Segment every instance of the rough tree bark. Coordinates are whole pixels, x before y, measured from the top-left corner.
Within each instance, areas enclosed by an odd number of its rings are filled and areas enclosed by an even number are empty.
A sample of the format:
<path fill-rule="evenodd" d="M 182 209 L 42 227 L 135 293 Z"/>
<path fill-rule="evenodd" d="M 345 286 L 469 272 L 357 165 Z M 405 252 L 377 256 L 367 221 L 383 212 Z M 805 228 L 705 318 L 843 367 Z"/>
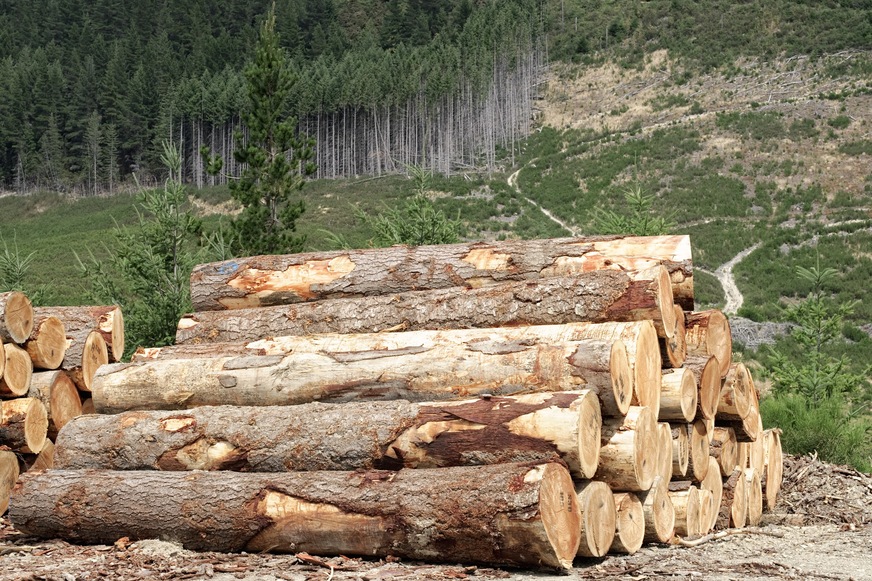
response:
<path fill-rule="evenodd" d="M 720 427 L 716 426 L 713 430 L 713 436 L 710 443 L 710 455 L 717 460 L 721 476 L 727 477 L 732 474 L 734 470 L 738 465 L 738 448 L 734 430 L 731 428 Z"/>

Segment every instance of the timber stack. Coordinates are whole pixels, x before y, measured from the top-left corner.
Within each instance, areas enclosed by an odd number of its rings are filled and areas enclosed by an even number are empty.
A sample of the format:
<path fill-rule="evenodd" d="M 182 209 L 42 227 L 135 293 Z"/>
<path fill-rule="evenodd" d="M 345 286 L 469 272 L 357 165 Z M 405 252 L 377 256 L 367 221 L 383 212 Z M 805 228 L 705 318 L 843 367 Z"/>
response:
<path fill-rule="evenodd" d="M 719 310 L 694 312 L 690 242 L 686 236 L 602 237 L 407 247 L 246 258 L 197 266 L 191 280 L 196 311 L 179 321 L 176 345 L 139 350 L 131 362 L 101 366 L 90 385 L 96 414 L 74 418 L 59 432 L 53 470 L 22 476 L 9 511 L 15 526 L 31 535 L 110 544 L 118 538 L 172 537 L 191 549 L 293 551 L 568 569 L 576 558 L 635 552 L 643 544 L 758 523 L 764 504 L 774 506 L 781 480 L 781 448 L 777 430 L 762 431 L 756 390 L 748 368 L 733 360 L 729 325 Z M 143 505 L 141 490 L 164 491 Z"/>
<path fill-rule="evenodd" d="M 52 466 L 55 440 L 60 429 L 73 418 L 82 414 L 82 402 L 89 398 L 90 384 L 98 367 L 111 361 L 119 361 L 124 349 L 123 319 L 119 307 L 33 307 L 28 297 L 21 291 L 0 293 L 0 416 L 0 512 L 6 511 L 11 490 L 20 473 L 27 470 L 41 470 Z M 106 339 L 112 347 L 112 355 L 107 352 Z"/>

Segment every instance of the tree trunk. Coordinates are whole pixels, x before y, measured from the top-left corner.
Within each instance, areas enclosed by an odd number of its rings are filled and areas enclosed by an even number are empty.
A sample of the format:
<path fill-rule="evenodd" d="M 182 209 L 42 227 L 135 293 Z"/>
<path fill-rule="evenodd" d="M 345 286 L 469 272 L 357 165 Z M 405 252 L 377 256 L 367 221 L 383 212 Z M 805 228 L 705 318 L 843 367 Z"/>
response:
<path fill-rule="evenodd" d="M 643 543 L 645 531 L 645 523 L 642 503 L 634 493 L 614 493 L 614 501 L 616 509 L 616 527 L 614 539 L 608 552 L 612 553 L 633 554 L 639 550 Z"/>
<path fill-rule="evenodd" d="M 642 504 L 645 525 L 644 542 L 649 543 L 666 543 L 674 536 L 675 524 L 675 511 L 668 493 L 668 482 L 660 478 L 656 478 L 651 488 L 647 491 L 639 493 L 639 497 Z"/>
<path fill-rule="evenodd" d="M 754 442 L 762 435 L 762 424 L 758 406 L 752 403 L 749 408 L 748 415 L 740 420 L 722 421 L 718 421 L 719 425 L 733 428 L 738 442 Z"/>
<path fill-rule="evenodd" d="M 100 367 L 108 364 L 109 359 L 107 345 L 100 332 L 92 330 L 85 339 L 83 344 L 72 343 L 81 354 L 77 365 L 75 358 L 69 357 L 69 351 L 62 368 L 67 371 L 69 376 L 80 390 L 87 392 L 91 391 L 96 372 Z M 71 367 L 66 365 L 69 360 Z"/>
<path fill-rule="evenodd" d="M 256 472 L 420 468 L 562 459 L 577 478 L 591 478 L 598 467 L 601 425 L 598 401 L 592 391 L 562 392 L 450 402 L 416 404 L 404 401 L 347 403 L 341 406 L 317 403 L 286 407 L 203 407 L 184 412 L 131 412 L 115 415 L 86 416 L 73 421 L 58 439 L 57 467 L 64 469 L 100 468 L 118 470 L 207 470 L 226 469 Z"/>
<path fill-rule="evenodd" d="M 687 481 L 669 483 L 668 495 L 674 508 L 675 514 L 675 534 L 681 537 L 691 537 L 698 536 L 701 530 L 700 511 L 701 507 L 698 488 Z"/>
<path fill-rule="evenodd" d="M 701 417 L 707 419 L 714 419 L 717 413 L 721 386 L 721 378 L 719 372 L 719 362 L 715 356 L 702 357 L 695 356 L 687 358 L 684 367 L 693 373 L 699 387 L 698 400 L 698 412 Z"/>
<path fill-rule="evenodd" d="M 723 499 L 720 506 L 715 526 L 716 529 L 742 528 L 746 525 L 747 511 L 747 481 L 742 469 L 736 468 L 723 483 Z"/>
<path fill-rule="evenodd" d="M 33 321 L 34 315 L 31 303 L 24 293 L 16 291 L 0 293 L 0 339 L 6 342 L 24 343 L 30 335 L 33 329 Z"/>
<path fill-rule="evenodd" d="M 694 312 L 686 314 L 686 342 L 688 355 L 708 357 L 713 355 L 718 358 L 719 368 L 719 378 L 725 377 L 730 367 L 732 356 L 732 337 L 728 320 L 720 310 L 709 310 L 698 312 Z"/>
<path fill-rule="evenodd" d="M 391 294 L 400 292 L 456 287 L 477 288 L 505 281 L 534 280 L 545 277 L 574 275 L 580 272 L 610 268 L 622 270 L 638 270 L 662 264 L 669 270 L 675 299 L 685 305 L 693 301 L 690 245 L 688 236 L 630 237 L 599 237 L 553 239 L 528 241 L 482 242 L 414 247 L 398 246 L 387 248 L 242 258 L 196 266 L 191 277 L 192 302 L 195 311 L 220 310 L 286 304 L 332 298 Z"/>
<path fill-rule="evenodd" d="M 64 360 L 62 367 L 68 369 L 80 365 L 85 343 L 91 331 L 97 331 L 106 343 L 109 361 L 120 361 L 123 355 L 125 344 L 124 323 L 121 309 L 117 306 L 63 306 L 61 307 L 39 307 L 34 310 L 39 315 L 54 316 L 62 321 L 66 330 L 70 353 Z"/>
<path fill-rule="evenodd" d="M 685 368 L 667 369 L 662 370 L 660 409 L 658 417 L 660 421 L 673 421 L 692 422 L 695 418 L 698 406 L 698 389 L 694 372 Z"/>
<path fill-rule="evenodd" d="M 0 377 L 0 396 L 5 397 L 20 397 L 26 395 L 30 385 L 33 372 L 33 365 L 30 357 L 25 350 L 12 343 L 7 343 L 3 345 L 5 357 L 5 363 L 2 377 Z"/>
<path fill-rule="evenodd" d="M 753 468 L 746 468 L 744 471 L 747 487 L 747 525 L 752 526 L 758 526 L 762 520 L 763 504 L 763 497 L 761 480 L 758 472 Z"/>
<path fill-rule="evenodd" d="M 57 317 L 34 313 L 34 327 L 24 346 L 32 361 L 34 368 L 51 370 L 57 369 L 63 361 L 67 346 L 64 324 Z"/>
<path fill-rule="evenodd" d="M 632 406 L 625 418 L 604 418 L 602 426 L 602 447 L 600 451 L 600 464 L 595 477 L 608 484 L 613 490 L 634 491 L 644 491 L 649 489 L 656 475 L 659 457 L 657 453 L 658 434 L 656 421 L 650 409 L 642 406 Z"/>
<path fill-rule="evenodd" d="M 781 429 L 770 429 L 765 432 L 765 439 L 766 443 L 765 448 L 766 452 L 764 460 L 764 471 L 762 480 L 765 504 L 769 511 L 773 511 L 776 505 L 779 492 L 782 484 L 783 474 L 783 453 L 780 439 Z"/>
<path fill-rule="evenodd" d="M 750 375 L 744 363 L 736 363 L 731 365 L 721 387 L 717 409 L 716 419 L 721 422 L 728 421 L 740 421 L 748 416 L 752 402 L 749 392 L 753 388 L 750 381 Z"/>
<path fill-rule="evenodd" d="M 273 474 L 221 472 L 186 472 L 59 470 L 24 474 L 14 494 L 10 519 L 18 530 L 39 538 L 62 538 L 75 542 L 111 544 L 123 536 L 133 540 L 161 538 L 181 543 L 186 549 L 202 551 L 297 552 L 325 555 L 391 556 L 421 560 L 571 568 L 579 541 L 580 516 L 570 476 L 564 467 L 554 464 L 513 464 L 421 470 L 345 472 L 328 471 Z M 142 491 L 160 491 L 144 503 Z"/>
<path fill-rule="evenodd" d="M 704 421 L 700 419 L 688 425 L 690 447 L 689 452 L 689 472 L 694 482 L 701 482 L 706 476 L 709 468 L 710 446 L 707 429 Z"/>
<path fill-rule="evenodd" d="M 177 344 L 254 341 L 266 337 L 328 333 L 350 333 L 496 327 L 529 325 L 646 320 L 660 321 L 665 319 L 659 304 L 672 299 L 668 276 L 663 267 L 659 266 L 640 272 L 605 270 L 585 272 L 569 277 L 557 277 L 523 281 L 511 281 L 480 288 L 449 288 L 337 299 L 268 307 L 194 313 L 180 319 L 176 335 Z"/>
<path fill-rule="evenodd" d="M 73 418 L 82 414 L 82 407 L 79 392 L 74 383 L 64 371 L 57 370 L 37 373 L 33 374 L 28 396 L 37 398 L 43 403 L 48 413 L 49 426 L 48 435 L 53 440 L 57 437 L 58 431 Z"/>
<path fill-rule="evenodd" d="M 153 360 L 102 367 L 95 380 L 94 399 L 98 413 L 113 413 L 135 409 L 176 409 L 206 405 L 287 405 L 314 401 L 337 402 L 359 400 L 407 399 L 417 401 L 463 398 L 487 393 L 495 395 L 593 388 L 605 402 L 626 391 L 627 378 L 649 372 L 637 359 L 646 364 L 651 360 L 650 349 L 656 349 L 653 326 L 647 323 L 576 324 L 512 328 L 406 332 L 387 334 L 331 335 L 280 338 L 232 347 L 232 354 L 248 349 L 252 355 L 189 359 L 171 359 L 174 348 L 160 349 Z M 628 350 L 636 368 L 620 369 L 611 358 L 614 343 L 622 337 L 638 339 Z"/>
<path fill-rule="evenodd" d="M 661 348 L 662 360 L 663 366 L 667 368 L 680 368 L 686 359 L 687 355 L 686 332 L 686 322 L 684 312 L 680 305 L 674 305 L 673 309 L 675 321 L 674 330 L 671 337 L 660 337 L 659 340 Z"/>
<path fill-rule="evenodd" d="M 722 502 L 723 494 L 723 483 L 721 473 L 718 462 L 715 458 L 709 457 L 709 468 L 705 477 L 701 482 L 699 486 L 701 490 L 709 491 L 712 496 L 712 508 L 704 515 L 709 520 L 701 519 L 701 527 L 707 532 L 713 528 L 718 514 L 718 508 Z"/>
<path fill-rule="evenodd" d="M 0 402 L 0 446 L 5 446 L 13 451 L 27 453 L 39 453 L 43 447 L 47 437 L 48 420 L 45 406 L 37 398 L 17 398 Z"/>
<path fill-rule="evenodd" d="M 577 499 L 581 514 L 580 539 L 577 555 L 583 557 L 602 557 L 607 553 L 614 539 L 616 526 L 616 509 L 613 495 L 608 485 L 598 480 L 589 480 L 576 485 Z"/>
<path fill-rule="evenodd" d="M 18 479 L 19 475 L 19 466 L 16 454 L 10 451 L 0 450 L 0 514 L 4 514 L 9 506 L 9 502 L 10 494 Z"/>
<path fill-rule="evenodd" d="M 713 430 L 713 435 L 710 445 L 710 455 L 717 460 L 721 476 L 726 477 L 733 473 L 738 464 L 738 448 L 735 433 L 733 428 L 715 427 Z"/>

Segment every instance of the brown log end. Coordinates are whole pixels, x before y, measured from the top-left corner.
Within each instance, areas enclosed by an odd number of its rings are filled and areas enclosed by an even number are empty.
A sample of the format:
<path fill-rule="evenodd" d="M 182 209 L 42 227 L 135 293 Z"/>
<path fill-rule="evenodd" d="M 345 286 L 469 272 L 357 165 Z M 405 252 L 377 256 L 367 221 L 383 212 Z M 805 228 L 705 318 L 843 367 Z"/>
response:
<path fill-rule="evenodd" d="M 107 316 L 106 325 L 111 327 L 111 342 L 107 346 L 111 362 L 118 362 L 122 360 L 125 348 L 125 340 L 124 321 L 121 307 L 117 307 Z"/>
<path fill-rule="evenodd" d="M 23 397 L 4 401 L 0 405 L 2 412 L 0 419 L 0 444 L 5 445 L 17 452 L 38 454 L 47 440 L 48 424 L 48 413 L 46 407 L 39 399 L 30 397 Z"/>
<path fill-rule="evenodd" d="M 30 386 L 33 369 L 33 365 L 30 357 L 25 350 L 12 343 L 7 343 L 3 345 L 5 353 L 5 367 L 0 384 L 0 394 L 7 396 L 17 397 L 24 396 L 28 391 Z"/>
<path fill-rule="evenodd" d="M 680 305 L 674 305 L 673 311 L 675 322 L 675 330 L 672 337 L 667 340 L 661 338 L 661 353 L 663 360 L 663 366 L 669 368 L 680 368 L 684 363 L 687 357 L 686 329 L 684 312 Z"/>
<path fill-rule="evenodd" d="M 86 340 L 82 357 L 81 376 L 82 385 L 77 386 L 86 391 L 91 391 L 92 382 L 98 368 L 109 363 L 108 349 L 105 341 L 98 331 L 92 331 L 88 336 Z"/>
<path fill-rule="evenodd" d="M 574 406 L 578 413 L 578 444 L 579 474 L 585 478 L 592 478 L 599 465 L 602 431 L 602 415 L 600 409 L 599 401 L 593 392 L 588 391 L 578 399 Z"/>
<path fill-rule="evenodd" d="M 32 304 L 25 294 L 17 291 L 12 291 L 7 293 L 3 293 L 5 300 L 4 308 L 2 313 L 3 323 L 9 339 L 16 343 L 24 343 L 28 338 L 33 330 L 34 316 Z"/>
<path fill-rule="evenodd" d="M 30 338 L 25 344 L 25 348 L 29 355 L 35 368 L 51 370 L 58 368 L 63 361 L 67 346 L 65 328 L 61 320 L 53 316 L 43 318 L 32 332 Z"/>
<path fill-rule="evenodd" d="M 718 511 L 723 499 L 723 483 L 720 469 L 718 461 L 715 458 L 709 457 L 709 467 L 706 476 L 700 484 L 700 489 L 705 490 L 710 492 L 712 497 L 711 501 L 712 505 L 710 509 L 706 514 L 708 520 L 701 520 L 701 527 L 707 531 L 712 529 L 715 525 Z"/>
<path fill-rule="evenodd" d="M 614 539 L 609 550 L 610 553 L 633 554 L 639 550 L 644 542 L 645 522 L 642 503 L 636 494 L 624 492 L 624 493 L 613 493 L 616 510 L 616 527 Z"/>
<path fill-rule="evenodd" d="M 79 392 L 74 383 L 66 373 L 59 373 L 51 387 L 50 398 L 50 417 L 56 433 L 73 418 L 82 414 L 82 404 Z"/>
<path fill-rule="evenodd" d="M 577 552 L 577 556 L 588 557 L 602 557 L 607 553 L 614 539 L 616 524 L 616 514 L 614 498 L 608 485 L 599 481 L 588 481 L 577 485 L 576 490 L 579 507 L 581 512 L 580 541 Z"/>
<path fill-rule="evenodd" d="M 738 443 L 736 439 L 734 429 L 716 426 L 713 430 L 713 434 L 710 451 L 710 455 L 717 459 L 721 475 L 726 477 L 731 474 L 738 464 Z"/>
<path fill-rule="evenodd" d="M 679 425 L 677 426 L 670 426 L 671 432 L 673 450 L 672 477 L 684 479 L 687 475 L 689 464 L 690 444 L 688 431 L 685 425 Z"/>
<path fill-rule="evenodd" d="M 15 484 L 19 476 L 19 466 L 17 456 L 12 452 L 4 450 L 0 452 L 0 514 L 4 514 L 8 507 L 11 491 Z"/>

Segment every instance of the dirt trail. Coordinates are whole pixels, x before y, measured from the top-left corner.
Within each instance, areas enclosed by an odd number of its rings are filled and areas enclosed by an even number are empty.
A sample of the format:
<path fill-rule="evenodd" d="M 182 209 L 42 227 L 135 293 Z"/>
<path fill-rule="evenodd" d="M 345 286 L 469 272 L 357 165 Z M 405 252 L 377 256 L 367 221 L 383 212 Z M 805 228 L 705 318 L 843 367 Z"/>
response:
<path fill-rule="evenodd" d="M 759 242 L 740 252 L 730 260 L 716 269 L 713 274 L 716 276 L 724 290 L 726 301 L 723 311 L 726 314 L 736 314 L 738 310 L 743 304 L 744 298 L 737 286 L 733 274 L 733 268 L 740 262 L 761 246 Z"/>
<path fill-rule="evenodd" d="M 577 236 L 579 235 L 576 229 L 568 225 L 559 218 L 530 198 L 525 196 L 524 195 L 517 183 L 518 176 L 523 167 L 517 170 L 508 177 L 507 182 L 510 187 L 514 189 L 514 191 L 520 195 L 529 203 L 541 211 L 544 215 L 567 231 L 573 236 Z M 534 160 L 528 163 L 532 163 Z"/>

